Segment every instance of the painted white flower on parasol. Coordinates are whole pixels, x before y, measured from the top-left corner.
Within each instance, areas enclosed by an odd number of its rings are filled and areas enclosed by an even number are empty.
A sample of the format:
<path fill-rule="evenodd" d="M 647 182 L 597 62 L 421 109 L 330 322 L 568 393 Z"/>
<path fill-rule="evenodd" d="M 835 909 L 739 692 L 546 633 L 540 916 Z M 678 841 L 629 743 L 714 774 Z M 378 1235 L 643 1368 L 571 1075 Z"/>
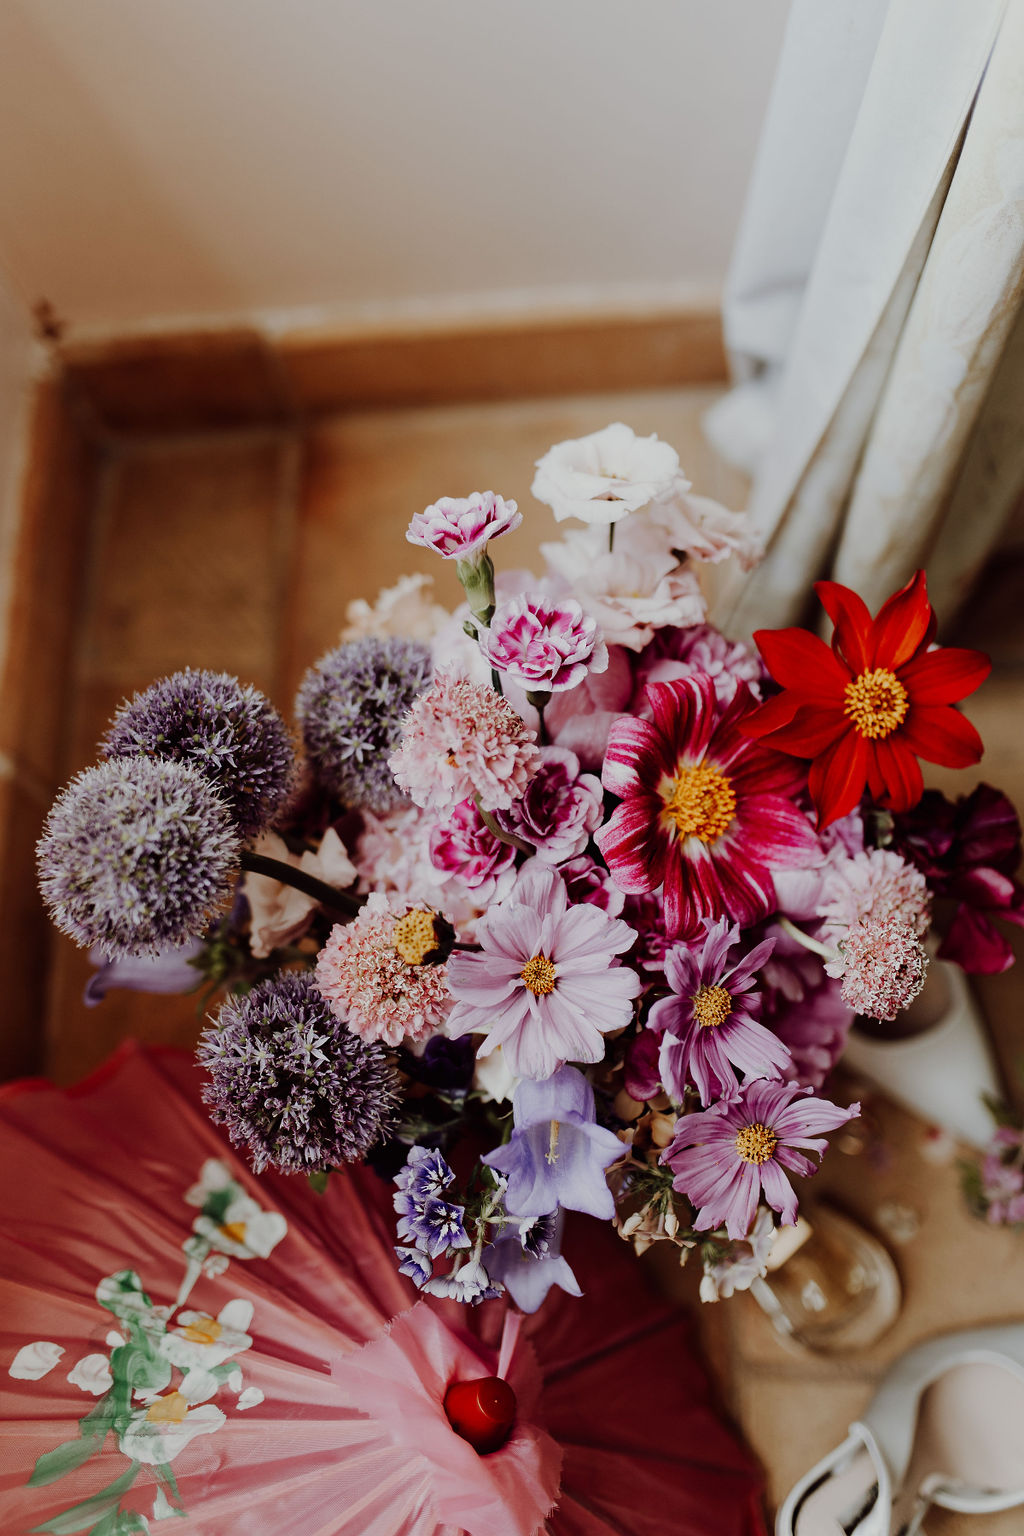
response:
<path fill-rule="evenodd" d="M 286 1234 L 287 1222 L 279 1213 L 266 1211 L 235 1182 L 226 1166 L 217 1159 L 209 1159 L 202 1167 L 199 1182 L 186 1192 L 185 1200 L 190 1204 L 202 1207 L 202 1214 L 193 1221 L 193 1231 L 202 1242 L 204 1254 L 211 1249 L 229 1256 L 246 1259 L 267 1257 Z"/>
<path fill-rule="evenodd" d="M 119 1446 L 122 1452 L 134 1461 L 150 1465 L 163 1465 L 169 1463 L 197 1437 L 215 1432 L 224 1424 L 226 1415 L 209 1402 L 195 1408 L 182 1391 L 176 1390 L 157 1397 L 145 1408 L 132 1414 L 130 1424 L 119 1437 Z"/>
<path fill-rule="evenodd" d="M 253 1304 L 240 1298 L 227 1303 L 216 1318 L 204 1312 L 185 1310 L 179 1313 L 175 1324 L 160 1341 L 160 1353 L 184 1371 L 196 1368 L 209 1370 L 251 1347 L 253 1340 L 246 1330 L 252 1318 Z"/>
<path fill-rule="evenodd" d="M 56 1366 L 64 1353 L 64 1348 L 54 1343 L 45 1341 L 36 1341 L 20 1348 L 8 1369 L 9 1376 L 21 1380 L 39 1380 Z"/>
<path fill-rule="evenodd" d="M 68 1374 L 67 1379 L 71 1384 L 97 1397 L 102 1395 L 114 1384 L 108 1357 L 100 1353 L 92 1353 L 81 1358 Z"/>

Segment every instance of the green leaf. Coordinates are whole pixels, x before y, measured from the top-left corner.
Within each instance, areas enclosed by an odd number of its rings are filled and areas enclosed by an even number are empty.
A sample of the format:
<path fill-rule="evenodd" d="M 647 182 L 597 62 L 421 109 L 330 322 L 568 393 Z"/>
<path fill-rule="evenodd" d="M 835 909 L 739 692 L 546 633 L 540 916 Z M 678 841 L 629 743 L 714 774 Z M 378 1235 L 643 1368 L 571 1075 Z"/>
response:
<path fill-rule="evenodd" d="M 317 1194 L 323 1194 L 328 1188 L 330 1175 L 328 1171 L 311 1172 L 308 1176 L 309 1185 Z"/>
<path fill-rule="evenodd" d="M 147 1536 L 150 1531 L 149 1522 L 145 1516 L 136 1511 L 115 1509 L 108 1514 L 92 1529 L 90 1536 L 137 1536 L 137 1532 Z"/>
<path fill-rule="evenodd" d="M 28 1486 L 33 1487 L 45 1486 L 68 1474 L 102 1449 L 103 1438 L 91 1436 L 67 1442 L 40 1456 L 28 1481 Z"/>
<path fill-rule="evenodd" d="M 104 1490 L 55 1516 L 49 1521 L 32 1528 L 32 1532 L 49 1533 L 53 1536 L 69 1536 L 73 1533 L 92 1528 L 112 1511 L 116 1511 L 122 1497 L 131 1486 L 139 1470 L 140 1464 L 132 1461 L 127 1472 Z"/>

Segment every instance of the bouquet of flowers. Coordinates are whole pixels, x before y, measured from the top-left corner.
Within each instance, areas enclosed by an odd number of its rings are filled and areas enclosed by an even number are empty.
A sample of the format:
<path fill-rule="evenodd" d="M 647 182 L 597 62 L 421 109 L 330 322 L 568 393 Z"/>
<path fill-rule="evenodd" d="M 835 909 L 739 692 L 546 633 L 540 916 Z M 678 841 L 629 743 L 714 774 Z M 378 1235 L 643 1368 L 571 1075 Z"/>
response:
<path fill-rule="evenodd" d="M 813 1174 L 829 1134 L 859 1112 L 821 1095 L 855 1014 L 891 1020 L 914 999 L 925 979 L 934 897 L 954 912 L 940 951 L 975 969 L 1003 969 L 1011 954 L 992 917 L 1024 922 L 1019 825 L 1006 799 L 984 785 L 956 806 L 923 786 L 918 759 L 966 768 L 983 752 L 976 730 L 954 706 L 982 682 L 990 665 L 980 652 L 938 647 L 922 571 L 872 617 L 857 594 L 827 580 L 815 589 L 834 627 L 831 646 L 804 629 L 758 632 L 755 651 L 708 624 L 700 567 L 733 558 L 748 568 L 760 553 L 744 517 L 693 493 L 672 447 L 619 425 L 553 448 L 538 462 L 533 495 L 576 526 L 543 548 L 547 572 L 495 574 L 490 548 L 523 520 L 515 503 L 490 492 L 441 500 L 411 518 L 407 539 L 455 562 L 466 604 L 452 615 L 432 603 L 427 577 L 408 577 L 371 604 L 352 604 L 342 642 L 308 670 L 295 700 L 301 762 L 285 722 L 262 695 L 228 676 L 191 670 L 163 679 L 119 708 L 97 763 L 78 776 L 55 803 L 38 849 L 42 891 L 57 926 L 97 954 L 90 1001 L 114 985 L 202 992 L 220 1003 L 199 1044 L 208 1109 L 255 1166 L 324 1179 L 360 1159 L 394 1182 L 398 1267 L 425 1292 L 473 1303 L 506 1291 L 520 1308 L 534 1311 L 552 1285 L 580 1294 L 559 1247 L 561 1212 L 574 1209 L 611 1223 L 641 1251 L 659 1239 L 700 1257 L 705 1298 L 729 1295 L 761 1273 L 778 1225 L 796 1221 L 798 1197 L 789 1177 Z"/>

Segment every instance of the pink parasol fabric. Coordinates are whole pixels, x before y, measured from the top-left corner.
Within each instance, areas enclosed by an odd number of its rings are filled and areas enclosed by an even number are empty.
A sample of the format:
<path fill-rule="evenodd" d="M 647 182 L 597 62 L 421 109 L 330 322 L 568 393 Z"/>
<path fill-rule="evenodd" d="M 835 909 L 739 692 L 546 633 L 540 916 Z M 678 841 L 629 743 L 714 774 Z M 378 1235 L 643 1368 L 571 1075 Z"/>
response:
<path fill-rule="evenodd" d="M 205 1117 L 193 1062 L 179 1053 L 126 1046 L 88 1082 L 66 1092 L 35 1081 L 0 1090 L 4 1254 L 0 1271 L 0 1529 L 121 1536 L 157 1528 L 215 1536 L 581 1536 L 763 1536 L 759 1473 L 715 1411 L 684 1317 L 651 1297 L 626 1246 L 595 1222 L 568 1228 L 565 1250 L 587 1293 L 582 1302 L 555 1291 L 524 1327 L 507 1373 L 519 1401 L 515 1427 L 504 1447 L 482 1457 L 452 1430 L 442 1406 L 449 1385 L 496 1375 L 505 1306 L 493 1301 L 474 1311 L 420 1299 L 395 1268 L 389 1190 L 365 1169 L 333 1178 L 322 1197 L 300 1179 L 253 1175 Z"/>

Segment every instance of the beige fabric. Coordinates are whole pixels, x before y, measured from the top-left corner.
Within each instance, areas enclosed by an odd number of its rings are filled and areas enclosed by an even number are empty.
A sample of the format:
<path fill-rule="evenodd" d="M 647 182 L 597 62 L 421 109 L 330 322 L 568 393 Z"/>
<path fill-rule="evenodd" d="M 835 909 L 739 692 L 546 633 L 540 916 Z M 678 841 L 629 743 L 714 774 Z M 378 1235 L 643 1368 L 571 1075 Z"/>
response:
<path fill-rule="evenodd" d="M 1024 486 L 1024 167 L 1024 0 L 950 8 L 941 0 L 891 0 L 778 393 L 774 435 L 756 475 L 750 508 L 769 545 L 767 559 L 749 580 L 722 593 L 715 616 L 736 633 L 801 619 L 811 581 L 828 573 L 858 589 L 873 608 L 926 562 L 933 599 L 947 620 L 983 564 Z M 874 210 L 879 227 L 862 227 Z"/>

